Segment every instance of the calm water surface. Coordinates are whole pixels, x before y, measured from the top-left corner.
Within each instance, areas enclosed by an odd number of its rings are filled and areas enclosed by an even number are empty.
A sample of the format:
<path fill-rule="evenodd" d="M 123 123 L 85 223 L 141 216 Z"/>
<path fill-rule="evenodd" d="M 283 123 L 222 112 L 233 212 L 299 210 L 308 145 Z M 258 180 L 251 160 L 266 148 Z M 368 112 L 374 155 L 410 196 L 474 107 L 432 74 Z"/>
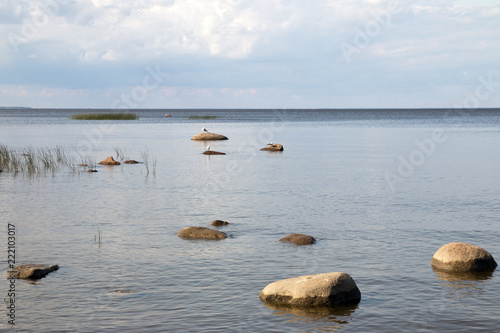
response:
<path fill-rule="evenodd" d="M 53 174 L 31 177 L 0 172 L 0 215 L 5 226 L 0 241 L 1 248 L 7 249 L 7 223 L 16 224 L 16 263 L 57 263 L 62 268 L 35 282 L 16 280 L 16 331 L 21 332 L 342 332 L 492 332 L 500 326 L 500 286 L 498 270 L 490 274 L 460 277 L 434 272 L 429 264 L 433 254 L 442 245 L 455 241 L 472 243 L 488 250 L 496 259 L 500 258 L 500 110 L 484 110 L 465 113 L 441 110 L 308 110 L 296 111 L 274 110 L 162 110 L 139 111 L 139 121 L 70 121 L 69 116 L 82 110 L 0 110 L 0 144 L 19 150 L 27 146 L 38 148 L 61 146 L 78 161 L 88 157 L 97 161 L 116 154 L 117 147 L 130 159 L 143 160 L 144 151 L 149 153 L 149 175 L 144 164 L 97 168 L 97 173 L 77 172 L 63 168 Z M 283 278 L 342 270 L 352 276 L 362 293 L 362 301 L 356 306 L 328 310 L 308 311 L 268 307 L 258 300 L 258 294 L 267 284 Z M 186 226 L 207 226 L 216 218 L 232 223 L 221 229 L 231 236 L 223 241 L 181 240 L 175 233 Z M 204 127 L 229 137 L 228 141 L 210 143 L 211 149 L 228 153 L 224 156 L 203 156 L 206 144 L 189 140 Z M 299 247 L 275 241 L 292 232 L 307 233 L 317 238 L 316 245 Z M 283 153 L 260 152 L 269 140 L 285 146 Z M 215 115 L 220 118 L 209 120 L 191 120 L 189 115 Z M 0 331 L 10 331 L 4 305 Z M 99 229 L 102 233 L 102 243 L 94 241 Z M 7 294 L 8 282 L 5 278 L 0 286 Z M 7 270 L 7 253 L 2 260 Z M 162 117 L 168 111 L 173 117 Z"/>

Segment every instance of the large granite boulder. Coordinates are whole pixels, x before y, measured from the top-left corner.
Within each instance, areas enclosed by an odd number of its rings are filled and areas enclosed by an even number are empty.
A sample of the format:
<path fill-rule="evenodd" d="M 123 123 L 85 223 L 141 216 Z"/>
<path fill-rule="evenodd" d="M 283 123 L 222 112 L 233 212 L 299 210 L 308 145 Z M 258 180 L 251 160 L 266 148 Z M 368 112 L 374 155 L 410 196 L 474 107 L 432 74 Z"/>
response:
<path fill-rule="evenodd" d="M 280 144 L 269 143 L 267 147 L 259 149 L 262 151 L 282 151 L 284 150 L 282 145 Z"/>
<path fill-rule="evenodd" d="M 188 227 L 181 230 L 177 233 L 179 237 L 185 238 L 208 239 L 213 239 L 215 240 L 228 238 L 226 234 L 217 230 L 212 229 L 204 227 Z"/>
<path fill-rule="evenodd" d="M 25 279 L 38 279 L 42 278 L 51 272 L 59 269 L 58 265 L 33 264 L 32 264 L 28 264 L 24 265 L 20 265 L 15 267 L 7 272 L 8 278 Z"/>
<path fill-rule="evenodd" d="M 280 242 L 291 242 L 297 245 L 310 245 L 316 243 L 315 238 L 309 235 L 294 233 L 289 235 L 288 235 L 278 240 Z"/>
<path fill-rule="evenodd" d="M 114 160 L 112 156 L 108 157 L 97 164 L 104 165 L 120 165 L 120 162 Z"/>
<path fill-rule="evenodd" d="M 229 223 L 229 222 L 221 220 L 213 220 L 210 224 L 213 226 L 218 226 L 216 227 L 228 225 Z"/>
<path fill-rule="evenodd" d="M 229 139 L 225 136 L 220 134 L 206 132 L 202 132 L 192 137 L 191 140 L 211 141 L 220 140 L 227 140 Z"/>
<path fill-rule="evenodd" d="M 497 264 L 491 254 L 487 251 L 477 246 L 465 243 L 457 242 L 449 243 L 441 247 L 434 255 L 431 261 L 431 265 L 434 269 L 443 271 L 454 272 L 467 272 L 491 270 L 496 268 Z"/>
<path fill-rule="evenodd" d="M 341 272 L 327 273 L 303 276 L 277 281 L 266 286 L 259 295 L 259 299 L 263 302 L 277 305 L 281 305 L 297 307 L 325 307 L 343 304 L 355 303 L 359 302 L 361 298 L 361 294 L 353 279 L 347 273 Z"/>

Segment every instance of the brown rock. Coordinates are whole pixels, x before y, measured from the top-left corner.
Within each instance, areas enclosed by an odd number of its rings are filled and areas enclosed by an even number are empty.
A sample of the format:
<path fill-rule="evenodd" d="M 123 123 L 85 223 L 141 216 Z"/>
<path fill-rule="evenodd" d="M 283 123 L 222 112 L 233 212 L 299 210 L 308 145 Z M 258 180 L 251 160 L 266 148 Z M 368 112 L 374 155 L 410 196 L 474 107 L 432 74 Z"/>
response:
<path fill-rule="evenodd" d="M 213 220 L 211 223 L 212 226 L 224 226 L 229 224 L 230 223 L 225 221 L 219 220 Z"/>
<path fill-rule="evenodd" d="M 259 149 L 262 151 L 282 151 L 284 150 L 282 145 L 281 144 L 277 144 L 270 143 L 267 147 Z"/>
<path fill-rule="evenodd" d="M 211 141 L 220 140 L 228 140 L 228 138 L 226 136 L 214 133 L 202 132 L 192 137 L 191 140 Z"/>
<path fill-rule="evenodd" d="M 31 264 L 30 264 L 20 265 L 15 267 L 11 270 L 7 271 L 8 275 L 8 278 L 25 279 L 38 279 L 42 278 L 51 272 L 59 269 L 58 265 Z"/>
<path fill-rule="evenodd" d="M 313 237 L 309 235 L 294 233 L 280 239 L 279 238 L 279 242 L 291 242 L 297 245 L 310 245 L 315 243 L 316 242 L 314 238 Z"/>
<path fill-rule="evenodd" d="M 108 157 L 97 164 L 104 165 L 120 165 L 120 162 L 114 160 L 112 156 Z"/>
<path fill-rule="evenodd" d="M 188 227 L 181 230 L 177 233 L 179 237 L 187 238 L 210 239 L 223 239 L 228 238 L 226 234 L 217 230 L 212 229 L 203 227 Z"/>
<path fill-rule="evenodd" d="M 82 164 L 78 164 L 78 166 L 83 167 L 87 167 L 88 165 L 83 163 Z"/>
<path fill-rule="evenodd" d="M 122 163 L 127 164 L 137 164 L 142 163 L 135 160 L 127 160 Z"/>
<path fill-rule="evenodd" d="M 89 169 L 86 171 L 90 173 L 95 172 L 99 172 L 97 170 L 93 169 Z"/>
<path fill-rule="evenodd" d="M 431 261 L 431 265 L 434 269 L 443 271 L 454 272 L 466 272 L 492 270 L 496 268 L 497 264 L 491 254 L 487 251 L 477 246 L 465 243 L 453 242 L 454 243 L 449 243 L 441 247 L 434 255 Z"/>
<path fill-rule="evenodd" d="M 331 306 L 348 303 L 355 303 L 359 302 L 361 298 L 361 294 L 353 279 L 347 274 L 343 272 L 332 272 L 291 278 L 274 282 L 266 286 L 259 295 L 259 299 L 263 302 L 278 305 L 283 305 L 301 307 L 322 307 Z"/>
<path fill-rule="evenodd" d="M 216 151 L 208 150 L 204 152 L 201 154 L 208 155 L 226 155 L 225 153 Z"/>
<path fill-rule="evenodd" d="M 163 116 L 167 117 L 171 117 L 171 114 L 167 113 Z"/>

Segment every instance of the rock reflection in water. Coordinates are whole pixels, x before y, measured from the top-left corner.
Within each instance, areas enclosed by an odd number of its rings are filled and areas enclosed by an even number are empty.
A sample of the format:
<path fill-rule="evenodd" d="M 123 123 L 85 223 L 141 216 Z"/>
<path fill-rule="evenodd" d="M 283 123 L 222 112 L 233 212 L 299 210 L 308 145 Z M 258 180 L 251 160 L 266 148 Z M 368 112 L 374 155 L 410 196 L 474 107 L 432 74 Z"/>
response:
<path fill-rule="evenodd" d="M 311 324 L 315 325 L 314 330 L 327 332 L 331 332 L 339 330 L 350 323 L 350 317 L 358 307 L 358 304 L 352 305 L 329 307 L 302 308 L 283 306 L 278 306 L 265 303 L 263 304 L 273 311 L 273 315 L 283 318 L 288 322 L 303 324 Z"/>
<path fill-rule="evenodd" d="M 493 277 L 493 271 L 473 272 L 446 272 L 433 269 L 436 276 L 436 278 L 442 281 L 443 285 L 448 289 L 449 297 L 454 300 L 463 299 L 480 294 L 483 290 L 485 283 Z"/>

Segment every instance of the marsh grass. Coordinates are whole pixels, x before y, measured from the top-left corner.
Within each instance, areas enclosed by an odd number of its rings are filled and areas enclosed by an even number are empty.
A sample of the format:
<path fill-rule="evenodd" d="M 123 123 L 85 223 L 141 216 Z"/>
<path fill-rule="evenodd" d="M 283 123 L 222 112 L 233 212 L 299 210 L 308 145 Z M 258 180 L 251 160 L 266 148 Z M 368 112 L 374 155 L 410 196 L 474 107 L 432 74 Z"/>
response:
<path fill-rule="evenodd" d="M 72 157 L 68 155 L 64 149 L 60 146 L 52 149 L 50 148 L 38 148 L 36 149 L 30 146 L 25 147 L 19 150 L 12 149 L 4 145 L 0 145 L 0 169 L 6 172 L 9 172 L 15 175 L 22 173 L 29 176 L 44 175 L 50 173 L 53 175 L 62 167 L 67 167 L 72 170 L 71 166 L 75 164 Z"/>
<path fill-rule="evenodd" d="M 135 120 L 140 118 L 135 114 L 133 113 L 83 113 L 81 114 L 76 114 L 72 116 L 71 115 L 71 119 L 78 120 Z"/>
<path fill-rule="evenodd" d="M 143 163 L 146 169 L 146 176 L 149 176 L 150 171 L 149 164 L 149 152 L 147 149 L 141 153 L 141 156 L 143 160 Z M 156 177 L 156 170 L 157 162 L 157 158 L 155 155 L 152 159 L 152 171 L 153 177 Z"/>
<path fill-rule="evenodd" d="M 98 235 L 94 234 L 94 242 L 97 243 L 98 243 L 100 249 L 101 245 L 102 237 L 102 230 L 100 229 L 98 225 L 96 225 L 97 227 L 97 231 L 98 233 L 96 234 Z"/>
<path fill-rule="evenodd" d="M 192 120 L 205 120 L 218 119 L 219 117 L 220 116 L 207 115 L 205 116 L 188 116 L 187 119 Z"/>
<path fill-rule="evenodd" d="M 118 147 L 113 147 L 114 152 L 115 150 L 117 160 L 127 160 L 129 159 L 129 155 L 130 153 L 125 151 L 122 149 Z"/>

